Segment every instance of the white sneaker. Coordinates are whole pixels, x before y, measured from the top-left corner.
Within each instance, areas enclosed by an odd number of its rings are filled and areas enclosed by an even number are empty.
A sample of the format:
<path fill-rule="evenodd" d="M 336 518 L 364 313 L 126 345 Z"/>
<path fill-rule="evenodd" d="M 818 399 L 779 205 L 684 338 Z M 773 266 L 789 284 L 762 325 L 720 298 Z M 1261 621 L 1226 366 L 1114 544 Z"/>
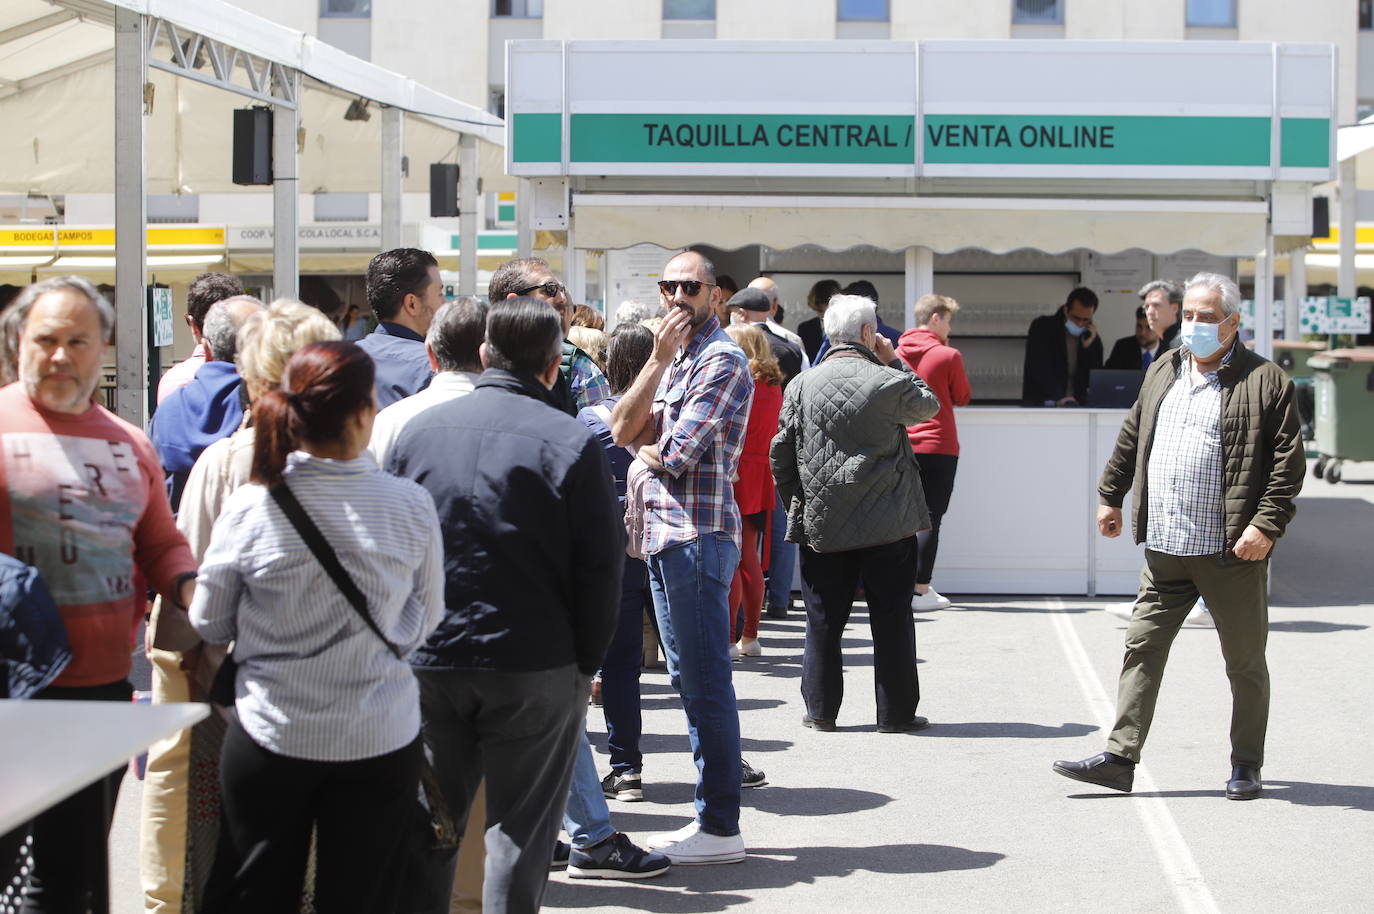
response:
<path fill-rule="evenodd" d="M 758 639 L 741 639 L 737 646 L 738 652 L 741 656 L 758 657 L 762 655 L 763 651 Z"/>
<path fill-rule="evenodd" d="M 741 653 L 739 646 L 732 642 L 729 646 L 729 656 L 732 661 L 736 661 L 740 659 Z"/>
<path fill-rule="evenodd" d="M 694 832 L 678 841 L 656 849 L 676 865 L 705 865 L 743 862 L 747 856 L 742 835 L 724 836 L 713 835 L 700 830 L 694 821 Z"/>
<path fill-rule="evenodd" d="M 914 595 L 911 604 L 912 611 L 927 611 L 947 609 L 952 605 L 951 601 L 937 592 L 932 588 L 922 595 Z"/>
<path fill-rule="evenodd" d="M 1199 598 L 1197 602 L 1186 618 L 1184 624 L 1201 627 L 1215 628 L 1215 622 L 1203 599 Z"/>
<path fill-rule="evenodd" d="M 1135 603 L 1133 601 L 1120 603 L 1110 604 L 1103 607 L 1104 611 L 1118 618 L 1128 621 L 1132 620 Z"/>
<path fill-rule="evenodd" d="M 677 843 L 699 832 L 699 823 L 693 818 L 688 824 L 673 832 L 655 834 L 649 836 L 644 845 L 648 850 L 659 850 Z"/>

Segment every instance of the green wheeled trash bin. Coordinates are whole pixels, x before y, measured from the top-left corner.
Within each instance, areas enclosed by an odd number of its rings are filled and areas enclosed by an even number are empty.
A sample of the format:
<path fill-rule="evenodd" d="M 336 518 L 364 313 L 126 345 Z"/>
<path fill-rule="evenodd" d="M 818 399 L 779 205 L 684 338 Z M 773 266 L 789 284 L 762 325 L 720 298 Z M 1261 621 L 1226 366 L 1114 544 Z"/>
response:
<path fill-rule="evenodd" d="M 1336 350 L 1317 354 L 1308 359 L 1314 372 L 1315 390 L 1315 446 L 1317 461 L 1313 468 L 1313 475 L 1335 483 L 1341 480 L 1343 461 L 1374 461 L 1374 348 Z"/>

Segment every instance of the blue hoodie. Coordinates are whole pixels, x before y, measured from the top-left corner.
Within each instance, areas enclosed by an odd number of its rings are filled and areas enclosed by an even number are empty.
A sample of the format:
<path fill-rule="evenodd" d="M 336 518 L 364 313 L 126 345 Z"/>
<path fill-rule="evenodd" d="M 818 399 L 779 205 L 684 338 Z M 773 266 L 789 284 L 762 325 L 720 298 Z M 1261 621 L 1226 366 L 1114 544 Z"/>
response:
<path fill-rule="evenodd" d="M 180 499 L 192 466 L 204 450 L 212 443 L 233 433 L 242 421 L 243 410 L 240 398 L 241 381 L 233 362 L 209 361 L 199 368 L 191 382 L 169 395 L 158 408 L 150 424 L 149 436 L 157 452 L 166 476 L 166 484 L 173 512 L 178 510 Z"/>

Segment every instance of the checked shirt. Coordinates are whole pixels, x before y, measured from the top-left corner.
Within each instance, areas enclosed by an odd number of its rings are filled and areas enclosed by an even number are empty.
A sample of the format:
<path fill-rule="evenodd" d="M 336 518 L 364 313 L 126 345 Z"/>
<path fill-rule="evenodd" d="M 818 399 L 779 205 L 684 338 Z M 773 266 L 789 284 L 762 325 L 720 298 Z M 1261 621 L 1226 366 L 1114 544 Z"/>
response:
<path fill-rule="evenodd" d="M 1221 422 L 1223 391 L 1217 371 L 1206 373 L 1201 382 L 1194 382 L 1191 356 L 1181 359 L 1175 382 L 1159 407 L 1148 464 L 1146 548 L 1176 556 L 1209 555 L 1222 552 L 1225 545 L 1222 475 L 1223 465 Z M 1222 361 L 1229 362 L 1233 348 Z"/>
<path fill-rule="evenodd" d="M 745 354 L 711 316 L 693 336 L 661 380 L 652 405 L 660 456 L 667 472 L 652 477 L 645 486 L 645 555 L 651 555 L 718 530 L 727 533 L 740 545 L 740 523 L 731 481 L 737 472 L 754 385 Z"/>

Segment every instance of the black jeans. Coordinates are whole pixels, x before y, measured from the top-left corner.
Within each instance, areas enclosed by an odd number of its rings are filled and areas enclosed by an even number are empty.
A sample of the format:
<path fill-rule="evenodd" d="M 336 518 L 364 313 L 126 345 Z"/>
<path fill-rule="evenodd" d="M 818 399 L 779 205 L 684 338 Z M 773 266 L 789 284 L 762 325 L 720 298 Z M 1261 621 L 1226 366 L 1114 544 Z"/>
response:
<path fill-rule="evenodd" d="M 119 788 L 127 765 L 122 766 L 38 815 L 31 825 L 33 867 L 24 889 L 23 914 L 87 914 L 103 914 L 109 910 L 108 839 Z M 34 700 L 131 701 L 132 687 L 128 681 L 90 687 L 48 687 L 35 695 Z"/>
<path fill-rule="evenodd" d="M 916 453 L 916 457 L 920 470 L 921 481 L 930 517 L 930 528 L 917 534 L 918 547 L 917 570 L 915 584 L 920 585 L 929 585 L 932 579 L 938 547 L 942 517 L 947 510 L 952 493 L 959 457 L 950 455 Z"/>
<path fill-rule="evenodd" d="M 619 621 L 602 665 L 602 703 L 608 736 L 608 747 L 612 769 L 618 773 L 641 770 L 643 762 L 640 746 L 642 723 L 640 681 L 644 649 L 643 625 L 645 608 L 651 605 L 646 562 L 627 556 L 624 567 Z"/>
<path fill-rule="evenodd" d="M 206 891 L 206 913 L 267 914 L 299 911 L 312 828 L 316 831 L 315 908 L 322 912 L 343 911 L 382 914 L 395 911 L 408 829 L 414 825 L 413 813 L 422 757 L 420 737 L 400 749 L 374 757 L 350 761 L 318 761 L 283 756 L 257 745 L 235 719 L 226 730 L 220 766 L 223 809 L 217 855 Z"/>
<path fill-rule="evenodd" d="M 852 607 L 856 587 L 862 580 L 868 605 L 873 645 L 877 720 L 880 725 L 900 725 L 913 719 L 919 700 L 913 621 L 910 605 L 915 573 L 916 541 L 915 535 L 893 543 L 834 553 L 818 553 L 808 547 L 800 547 L 802 590 L 807 616 L 807 624 L 802 676 L 802 692 L 808 715 L 814 719 L 835 721 L 843 698 L 843 660 L 841 641 Z"/>

